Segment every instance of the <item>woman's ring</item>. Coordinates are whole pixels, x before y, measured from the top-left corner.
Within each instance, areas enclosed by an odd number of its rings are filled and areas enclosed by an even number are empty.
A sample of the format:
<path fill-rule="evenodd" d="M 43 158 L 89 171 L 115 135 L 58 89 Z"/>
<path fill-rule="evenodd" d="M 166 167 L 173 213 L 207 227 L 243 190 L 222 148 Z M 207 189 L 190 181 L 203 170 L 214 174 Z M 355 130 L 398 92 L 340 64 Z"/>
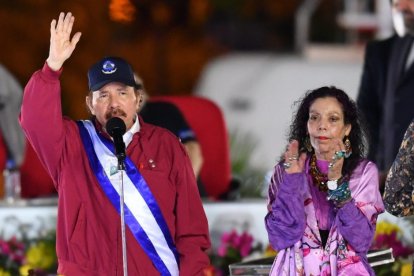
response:
<path fill-rule="evenodd" d="M 337 159 L 343 158 L 345 155 L 346 151 L 342 150 L 340 151 L 336 151 L 335 154 L 336 158 L 337 156 Z"/>
<path fill-rule="evenodd" d="M 283 166 L 285 169 L 289 169 L 291 167 L 291 163 L 289 162 L 285 162 L 284 161 Z"/>

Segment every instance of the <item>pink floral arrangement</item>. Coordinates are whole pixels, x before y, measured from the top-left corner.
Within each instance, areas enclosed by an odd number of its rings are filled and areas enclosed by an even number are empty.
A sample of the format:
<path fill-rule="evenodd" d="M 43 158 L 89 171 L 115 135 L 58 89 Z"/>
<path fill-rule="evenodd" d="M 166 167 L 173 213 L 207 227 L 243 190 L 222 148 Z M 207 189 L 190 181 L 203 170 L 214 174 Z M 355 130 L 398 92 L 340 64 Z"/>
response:
<path fill-rule="evenodd" d="M 220 240 L 220 244 L 218 247 L 216 252 L 212 251 L 210 255 L 212 266 L 206 271 L 205 275 L 228 275 L 229 273 L 228 268 L 230 264 L 241 262 L 245 258 L 257 251 L 262 251 L 262 247 L 261 243 L 255 243 L 252 235 L 246 232 L 246 231 L 240 234 L 235 230 L 231 230 L 233 231 L 223 233 Z"/>
<path fill-rule="evenodd" d="M 8 239 L 0 239 L 0 276 L 28 275 L 39 276 L 51 275 L 48 273 L 55 273 L 57 268 L 57 260 L 55 250 L 55 237 L 54 233 L 50 233 L 41 238 L 31 239 L 22 238 L 21 241 L 15 237 Z"/>
<path fill-rule="evenodd" d="M 413 249 L 407 246 L 405 246 L 397 236 L 397 232 L 393 232 L 389 234 L 381 234 L 377 235 L 374 241 L 374 245 L 373 247 L 378 249 L 385 248 L 392 248 L 393 250 L 393 254 L 395 258 L 404 258 L 408 257 L 412 254 L 414 253 Z"/>
<path fill-rule="evenodd" d="M 25 251 L 26 247 L 24 243 L 18 240 L 14 237 L 7 240 L 0 239 L 0 275 L 4 275 L 5 271 L 9 271 L 11 275 L 19 275 L 19 270 L 20 266 L 24 263 L 25 259 Z"/>
<path fill-rule="evenodd" d="M 229 233 L 224 233 L 221 238 L 221 243 L 218 249 L 218 254 L 220 257 L 224 257 L 228 254 L 234 253 L 238 255 L 242 258 L 248 256 L 251 252 L 252 247 L 253 239 L 252 235 L 251 235 L 246 232 L 244 232 L 240 235 L 234 230 Z"/>
<path fill-rule="evenodd" d="M 373 243 L 371 249 L 375 250 L 392 248 L 394 259 L 395 257 L 395 262 L 390 264 L 381 265 L 374 268 L 376 275 L 382 276 L 391 275 L 411 275 L 411 267 L 412 263 L 411 259 L 414 252 L 413 248 L 407 245 L 403 238 L 401 229 L 396 225 L 387 221 L 380 221 L 377 225 Z"/>

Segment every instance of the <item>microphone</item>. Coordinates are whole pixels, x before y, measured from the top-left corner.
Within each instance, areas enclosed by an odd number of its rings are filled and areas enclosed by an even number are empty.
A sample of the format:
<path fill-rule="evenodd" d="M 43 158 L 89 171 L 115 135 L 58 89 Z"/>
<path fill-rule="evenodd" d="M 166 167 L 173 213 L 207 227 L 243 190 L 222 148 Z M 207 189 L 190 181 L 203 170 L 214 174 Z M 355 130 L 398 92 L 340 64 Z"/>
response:
<path fill-rule="evenodd" d="M 125 159 L 126 155 L 125 150 L 125 144 L 123 140 L 123 135 L 126 131 L 126 126 L 123 120 L 118 117 L 113 117 L 107 121 L 106 126 L 106 130 L 109 135 L 113 138 L 114 142 L 116 155 L 120 164 L 122 164 Z"/>

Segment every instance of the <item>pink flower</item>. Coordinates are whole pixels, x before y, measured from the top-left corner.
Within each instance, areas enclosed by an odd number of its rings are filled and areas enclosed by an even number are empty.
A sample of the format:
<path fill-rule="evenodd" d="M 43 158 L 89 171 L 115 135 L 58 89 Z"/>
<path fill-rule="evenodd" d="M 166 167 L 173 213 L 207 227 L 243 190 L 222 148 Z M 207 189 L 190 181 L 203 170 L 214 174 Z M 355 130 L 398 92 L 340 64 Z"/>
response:
<path fill-rule="evenodd" d="M 246 232 L 245 232 L 240 236 L 239 243 L 239 247 L 241 256 L 244 257 L 248 256 L 250 254 L 252 247 L 253 239 L 252 235 L 251 235 Z"/>
<path fill-rule="evenodd" d="M 401 241 L 397 238 L 397 232 L 393 232 L 389 234 L 378 234 L 375 238 L 372 248 L 377 249 L 387 248 L 391 247 L 393 250 L 393 255 L 398 258 L 399 257 L 406 257 L 413 253 L 414 253 L 414 250 L 408 247 L 403 245 Z"/>
<path fill-rule="evenodd" d="M 237 247 L 238 237 L 239 239 L 237 232 L 234 230 L 229 233 L 223 233 L 222 237 L 221 238 L 222 244 L 224 244 L 232 246 L 236 248 Z"/>
<path fill-rule="evenodd" d="M 231 230 L 233 231 L 224 233 L 223 234 L 221 238 L 221 243 L 218 249 L 218 255 L 222 257 L 226 256 L 228 252 L 228 248 L 232 248 L 238 252 L 239 252 L 240 256 L 244 257 L 249 255 L 251 251 L 252 247 L 253 239 L 252 235 L 251 235 L 246 232 L 243 232 L 240 236 L 235 230 Z"/>
<path fill-rule="evenodd" d="M 217 252 L 217 254 L 221 257 L 222 257 L 226 256 L 227 252 L 227 244 L 221 244 L 218 249 Z"/>
<path fill-rule="evenodd" d="M 1 252 L 6 255 L 9 255 L 11 250 L 10 251 L 10 247 L 8 243 L 3 240 L 1 240 L 0 243 L 0 252 Z"/>

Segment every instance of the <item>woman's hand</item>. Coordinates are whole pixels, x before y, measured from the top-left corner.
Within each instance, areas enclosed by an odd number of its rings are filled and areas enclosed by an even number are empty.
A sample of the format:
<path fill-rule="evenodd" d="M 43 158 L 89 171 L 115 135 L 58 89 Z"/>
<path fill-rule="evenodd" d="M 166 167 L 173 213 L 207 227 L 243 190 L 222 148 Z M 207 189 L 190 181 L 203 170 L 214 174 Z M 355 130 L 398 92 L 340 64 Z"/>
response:
<path fill-rule="evenodd" d="M 81 36 L 80 32 L 75 33 L 70 41 L 70 37 L 75 18 L 70 12 L 65 15 L 62 11 L 57 22 L 54 18 L 51 23 L 50 30 L 51 35 L 50 38 L 50 45 L 49 56 L 47 59 L 48 66 L 53 70 L 56 71 L 60 69 L 65 61 L 70 57 L 79 41 Z"/>
<path fill-rule="evenodd" d="M 335 139 L 332 144 L 331 153 L 332 151 L 332 156 L 330 164 L 329 163 L 328 178 L 330 180 L 337 180 L 342 177 L 342 169 L 344 161 L 345 152 L 345 147 L 341 139 Z"/>
<path fill-rule="evenodd" d="M 302 172 L 304 169 L 305 162 L 306 158 L 306 153 L 302 153 L 299 157 L 299 142 L 296 140 L 292 140 L 287 147 L 287 149 L 284 155 L 284 161 L 283 165 L 285 169 L 285 171 L 289 174 Z"/>

